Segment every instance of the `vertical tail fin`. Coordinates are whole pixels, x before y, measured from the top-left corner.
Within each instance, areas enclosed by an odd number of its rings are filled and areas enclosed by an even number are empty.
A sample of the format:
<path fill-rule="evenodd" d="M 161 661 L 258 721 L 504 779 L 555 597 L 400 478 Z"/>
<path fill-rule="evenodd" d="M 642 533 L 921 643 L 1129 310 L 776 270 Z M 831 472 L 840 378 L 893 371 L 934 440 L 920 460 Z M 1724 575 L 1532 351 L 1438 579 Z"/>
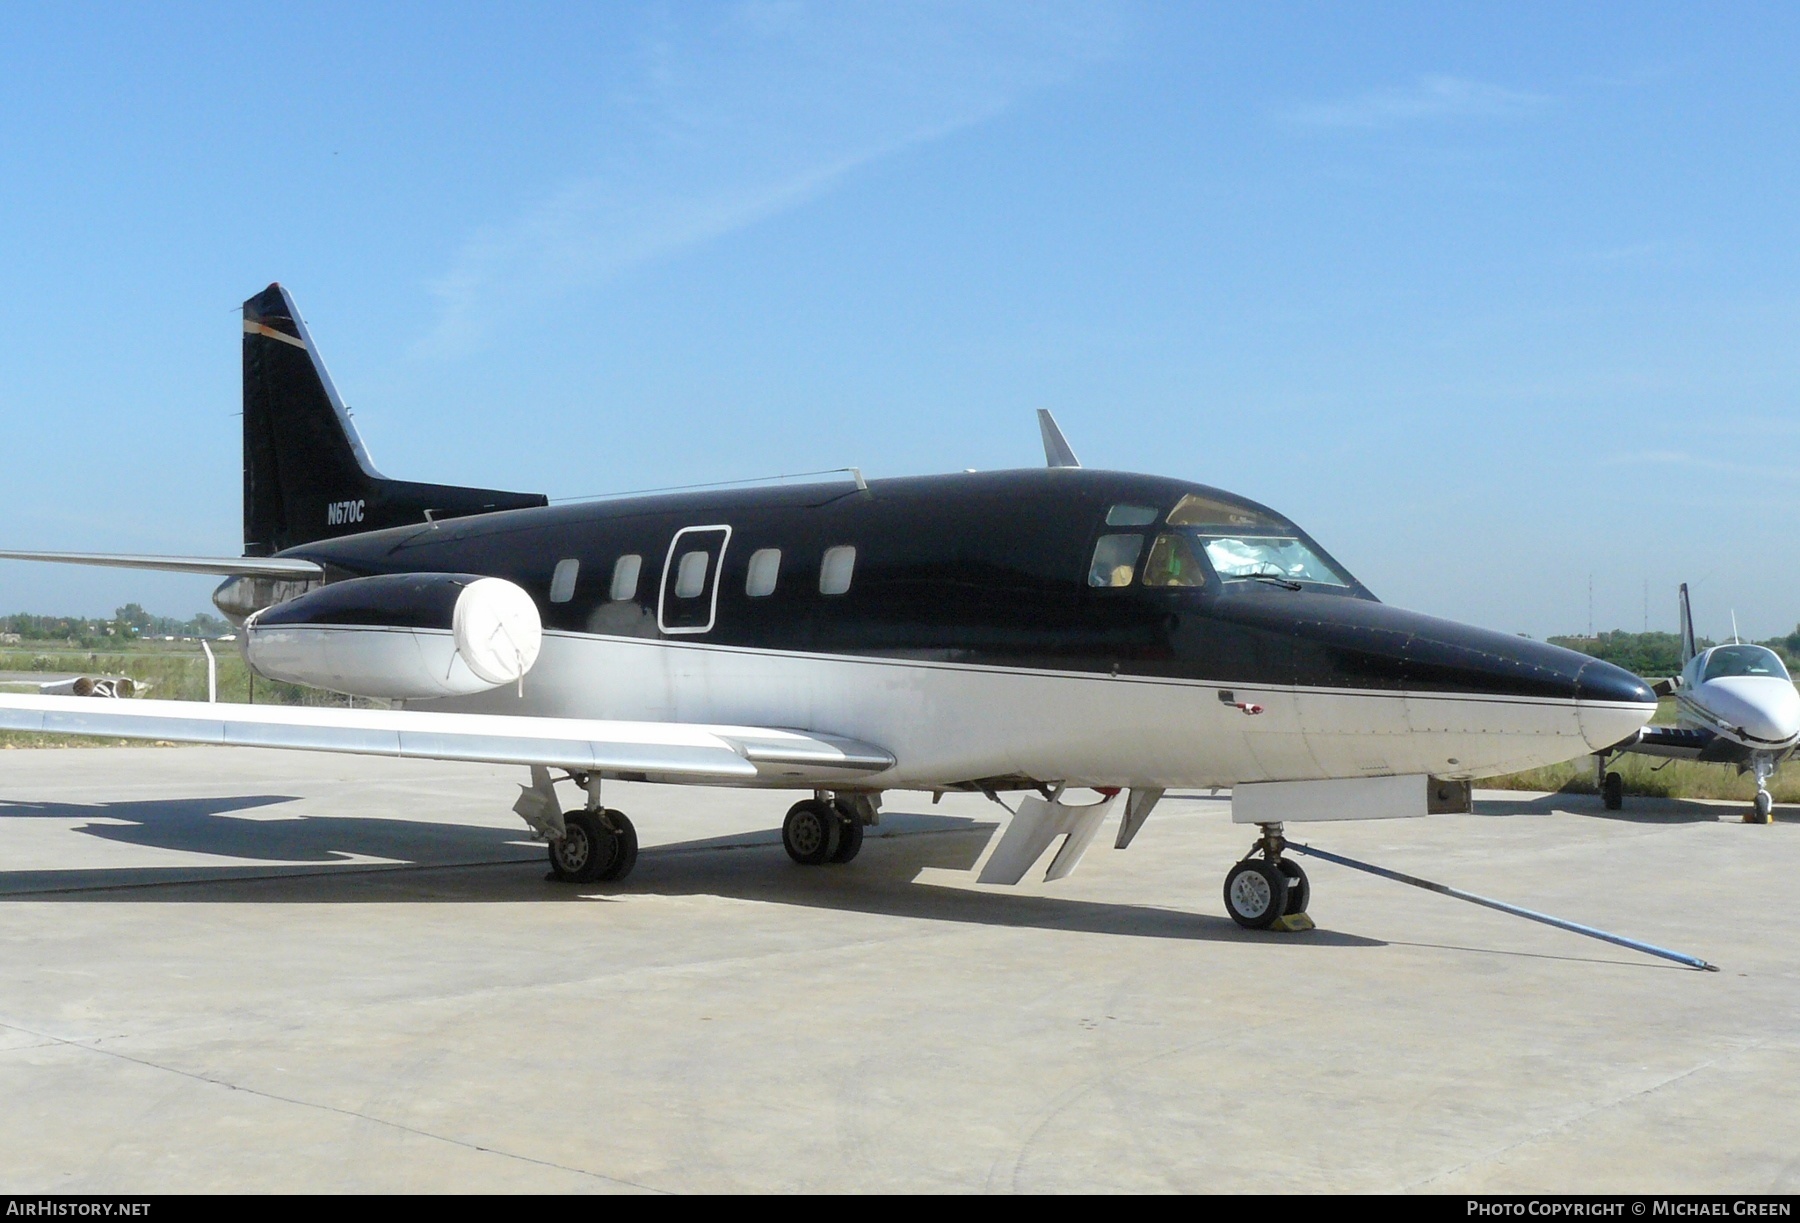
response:
<path fill-rule="evenodd" d="M 244 303 L 243 368 L 243 499 L 245 556 L 267 556 L 308 542 L 440 518 L 548 504 L 545 496 L 389 480 L 376 470 L 287 290 L 276 283 Z"/>
<path fill-rule="evenodd" d="M 1683 668 L 1697 653 L 1690 604 L 1688 587 L 1686 583 L 1682 583 L 1679 592 L 1680 633 L 1681 643 L 1681 661 Z"/>

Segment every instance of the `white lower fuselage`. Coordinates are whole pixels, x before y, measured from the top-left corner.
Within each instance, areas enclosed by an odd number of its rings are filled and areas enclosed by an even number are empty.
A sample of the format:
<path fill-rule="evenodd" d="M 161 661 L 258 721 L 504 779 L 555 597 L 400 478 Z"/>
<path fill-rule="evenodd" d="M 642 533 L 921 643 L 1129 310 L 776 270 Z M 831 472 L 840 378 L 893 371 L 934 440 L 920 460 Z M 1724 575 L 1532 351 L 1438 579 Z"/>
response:
<path fill-rule="evenodd" d="M 1183 787 L 1230 786 L 1240 782 L 1422 774 L 1468 779 L 1553 764 L 1604 748 L 1634 734 L 1654 708 L 1643 704 L 1468 694 L 1268 686 L 827 655 L 551 631 L 524 686 L 413 707 L 587 718 L 804 727 L 874 743 L 895 755 L 895 768 L 859 779 L 860 787 L 930 789 L 974 780 L 1015 776 L 1096 786 Z"/>

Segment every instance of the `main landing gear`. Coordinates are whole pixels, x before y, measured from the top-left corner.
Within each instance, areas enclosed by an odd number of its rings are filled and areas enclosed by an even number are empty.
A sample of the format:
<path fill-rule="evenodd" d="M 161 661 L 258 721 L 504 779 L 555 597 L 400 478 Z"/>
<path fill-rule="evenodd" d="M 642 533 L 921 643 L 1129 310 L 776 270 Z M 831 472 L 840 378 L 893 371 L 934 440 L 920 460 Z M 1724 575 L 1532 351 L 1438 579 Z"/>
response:
<path fill-rule="evenodd" d="M 562 812 L 548 768 L 532 766 L 532 785 L 524 788 L 513 809 L 547 843 L 551 880 L 575 883 L 612 882 L 624 879 L 634 867 L 638 856 L 638 837 L 632 822 L 618 810 L 603 807 L 600 798 L 601 779 L 598 774 L 570 773 L 570 777 L 586 791 L 586 807 Z"/>
<path fill-rule="evenodd" d="M 1607 753 L 1596 753 L 1594 757 L 1596 787 L 1602 797 L 1605 810 L 1621 810 L 1623 805 L 1623 778 L 1617 771 L 1608 771 L 1607 766 L 1612 757 Z"/>
<path fill-rule="evenodd" d="M 1252 847 L 1250 854 L 1228 872 L 1224 885 L 1224 898 L 1227 911 L 1237 924 L 1247 929 L 1267 929 L 1285 917 L 1296 917 L 1304 914 L 1310 902 L 1310 883 L 1299 864 L 1281 855 L 1286 845 L 1281 823 L 1261 825 L 1264 834 Z"/>
<path fill-rule="evenodd" d="M 549 841 L 548 850 L 552 878 L 564 882 L 610 882 L 623 879 L 634 867 L 638 854 L 638 840 L 633 823 L 620 811 L 602 808 L 597 810 L 573 810 L 563 814 L 564 834 Z"/>
<path fill-rule="evenodd" d="M 856 857 L 863 843 L 865 824 L 875 823 L 875 805 L 867 795 L 835 796 L 830 791 L 816 791 L 814 797 L 794 804 L 783 821 L 782 834 L 784 848 L 794 863 L 811 866 L 848 863 Z"/>

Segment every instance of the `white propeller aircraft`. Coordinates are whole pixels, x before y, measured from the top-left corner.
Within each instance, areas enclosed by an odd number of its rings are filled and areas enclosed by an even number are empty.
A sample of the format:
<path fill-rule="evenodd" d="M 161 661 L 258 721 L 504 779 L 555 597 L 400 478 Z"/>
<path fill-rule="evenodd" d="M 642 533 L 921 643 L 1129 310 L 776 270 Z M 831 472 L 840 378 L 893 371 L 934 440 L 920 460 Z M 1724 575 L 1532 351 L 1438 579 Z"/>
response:
<path fill-rule="evenodd" d="M 1791 757 L 1800 743 L 1800 693 L 1778 655 L 1765 647 L 1737 641 L 1697 650 L 1688 589 L 1685 583 L 1680 586 L 1680 625 L 1682 668 L 1679 675 L 1654 686 L 1658 694 L 1675 696 L 1678 718 L 1676 727 L 1646 726 L 1634 740 L 1595 757 L 1606 808 L 1621 809 L 1624 799 L 1621 775 L 1606 771 L 1607 762 L 1624 752 L 1728 764 L 1754 776 L 1757 789 L 1752 812 L 1744 817 L 1746 823 L 1770 823 L 1774 803 L 1767 784 L 1779 765 Z"/>

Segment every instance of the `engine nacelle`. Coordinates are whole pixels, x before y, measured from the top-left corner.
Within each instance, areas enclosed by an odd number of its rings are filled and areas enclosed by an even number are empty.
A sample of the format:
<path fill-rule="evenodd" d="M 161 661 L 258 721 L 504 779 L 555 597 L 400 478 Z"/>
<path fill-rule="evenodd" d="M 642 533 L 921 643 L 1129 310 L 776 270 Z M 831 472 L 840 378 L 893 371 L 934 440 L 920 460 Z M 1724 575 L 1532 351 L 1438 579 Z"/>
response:
<path fill-rule="evenodd" d="M 263 677 L 365 697 L 415 699 L 470 695 L 520 681 L 536 661 L 542 642 L 542 623 L 535 604 L 523 588 L 503 579 L 462 574 L 396 574 L 351 579 L 326 585 L 250 616 L 243 629 L 244 650 L 250 666 Z"/>

